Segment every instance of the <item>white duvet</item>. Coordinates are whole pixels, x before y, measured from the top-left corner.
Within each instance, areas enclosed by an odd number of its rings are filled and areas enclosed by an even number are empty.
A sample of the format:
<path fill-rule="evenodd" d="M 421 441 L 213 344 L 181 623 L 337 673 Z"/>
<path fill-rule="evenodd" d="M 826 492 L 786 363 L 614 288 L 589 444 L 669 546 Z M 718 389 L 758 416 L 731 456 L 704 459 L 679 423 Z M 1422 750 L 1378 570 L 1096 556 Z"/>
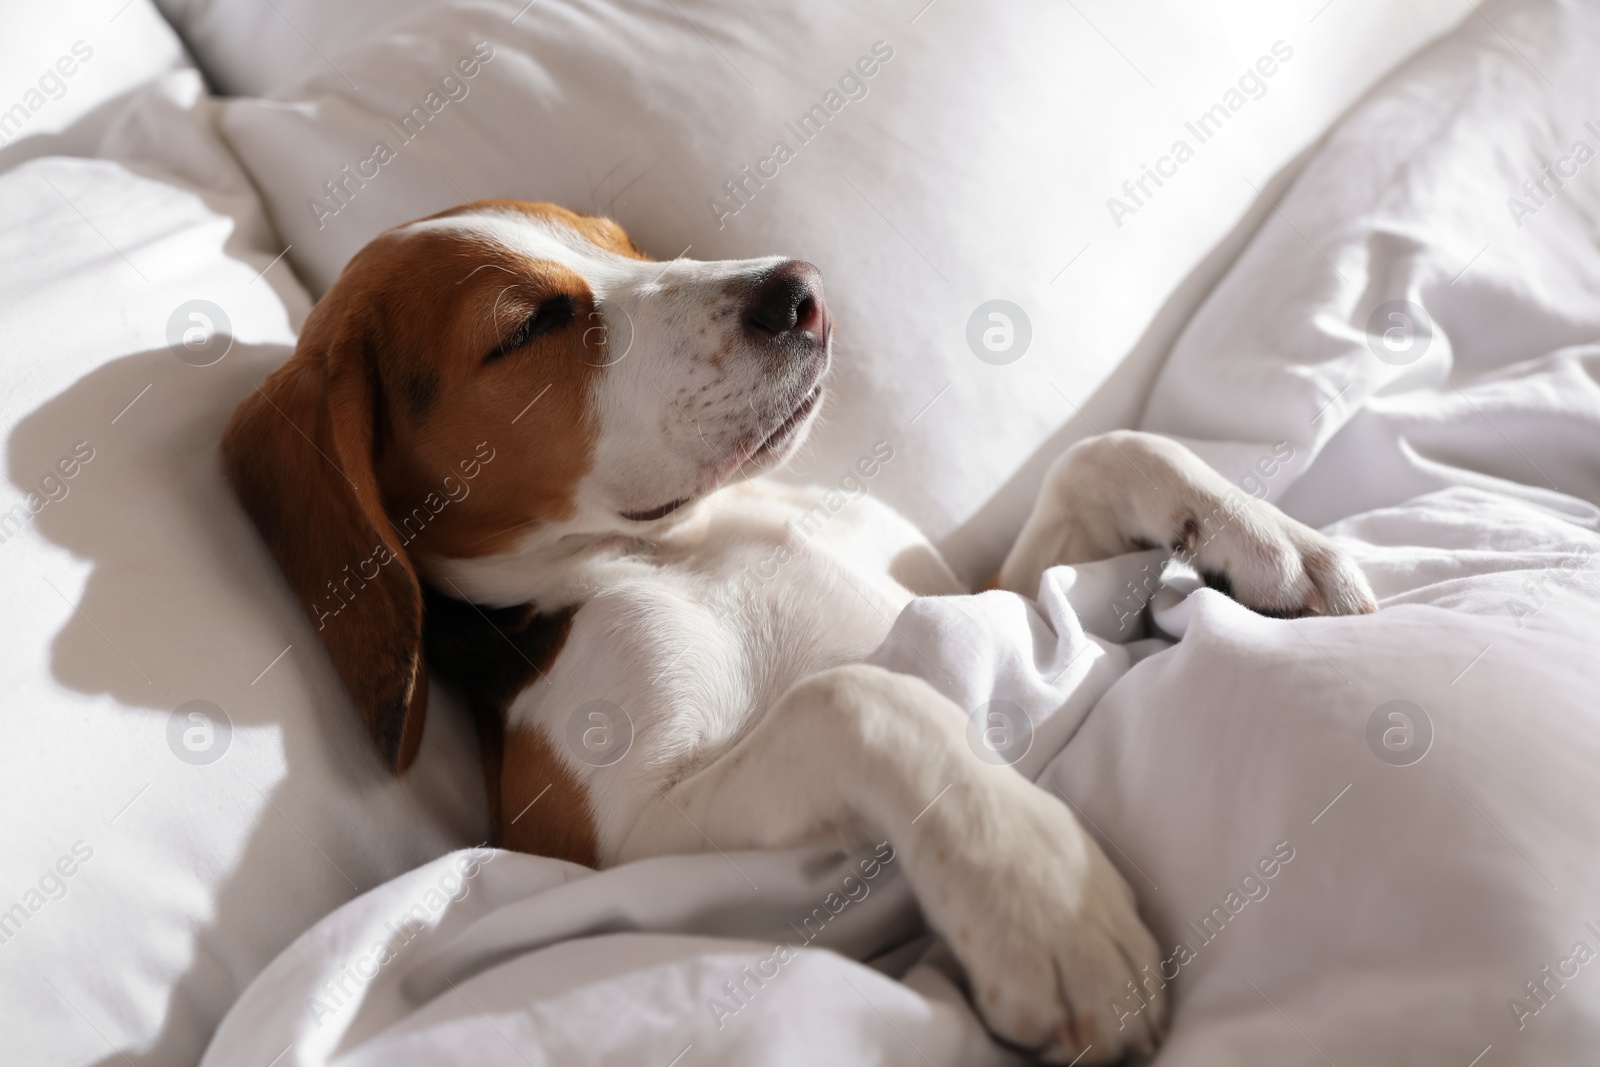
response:
<path fill-rule="evenodd" d="M 1241 486 L 1342 537 L 1382 599 L 1376 617 L 1272 621 L 1180 580 L 1158 590 L 1156 553 L 1047 572 L 1036 603 L 1003 593 L 917 602 L 875 662 L 924 675 L 969 709 L 1006 699 L 1027 711 L 1033 740 L 1016 767 L 1071 801 L 1123 871 L 1164 948 L 1177 1009 L 1159 1064 L 1586 1064 L 1600 1047 L 1600 447 L 1600 133 L 1600 87 L 1591 76 L 1600 15 L 1591 4 L 1498 4 L 1371 97 L 1328 143 L 1182 337 L 1146 411 L 1145 427 L 1186 437 Z M 867 854 L 735 853 L 661 859 L 599 873 L 551 860 L 479 849 L 450 855 L 355 899 L 305 934 L 254 982 L 220 1028 L 205 1064 L 966 1064 L 1009 1061 L 965 1007 L 940 949 L 920 931 L 888 845 Z"/>

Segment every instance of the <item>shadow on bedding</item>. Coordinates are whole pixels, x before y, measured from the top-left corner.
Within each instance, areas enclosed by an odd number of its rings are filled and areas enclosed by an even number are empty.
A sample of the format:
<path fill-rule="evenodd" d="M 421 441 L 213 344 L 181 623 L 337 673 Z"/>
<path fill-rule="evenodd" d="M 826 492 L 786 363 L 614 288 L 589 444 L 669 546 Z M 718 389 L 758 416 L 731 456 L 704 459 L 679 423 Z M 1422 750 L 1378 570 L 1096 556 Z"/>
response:
<path fill-rule="evenodd" d="M 2 522 L 5 536 L 35 535 L 93 564 L 80 594 L 40 573 L 73 609 L 52 644 L 50 670 L 61 688 L 107 700 L 64 702 L 32 713 L 105 716 L 109 759 L 149 786 L 101 835 L 116 844 L 99 870 L 134 920 L 124 928 L 136 944 L 111 945 L 99 965 L 130 968 L 99 1002 L 75 1006 L 120 1033 L 160 1031 L 105 1054 L 96 1067 L 193 1064 L 244 985 L 305 928 L 343 902 L 445 851 L 485 839 L 486 817 L 474 736 L 465 716 L 436 691 L 423 753 L 407 779 L 396 780 L 381 766 L 288 589 L 225 483 L 216 444 L 235 403 L 288 354 L 283 347 L 235 344 L 221 363 L 191 367 L 163 348 L 108 363 L 22 419 L 9 440 L 8 476 L 26 503 Z M 154 986 L 167 995 L 163 1008 L 141 999 Z M 201 721 L 178 709 L 223 709 Z"/>

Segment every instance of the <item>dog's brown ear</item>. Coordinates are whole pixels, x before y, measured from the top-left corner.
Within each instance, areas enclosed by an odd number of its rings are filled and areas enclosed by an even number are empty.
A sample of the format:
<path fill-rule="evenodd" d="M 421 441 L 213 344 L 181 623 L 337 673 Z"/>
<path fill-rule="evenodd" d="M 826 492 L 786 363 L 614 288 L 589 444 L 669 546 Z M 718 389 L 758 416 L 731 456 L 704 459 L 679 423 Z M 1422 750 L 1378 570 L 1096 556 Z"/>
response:
<path fill-rule="evenodd" d="M 318 307 L 311 315 L 293 356 L 238 406 L 224 434 L 221 447 L 230 481 L 311 619 L 363 721 L 391 769 L 402 773 L 416 756 L 423 729 L 428 690 L 422 635 L 422 594 L 417 573 L 385 513 L 375 470 L 376 450 L 383 445 L 384 414 L 373 347 L 358 325 L 333 307 Z"/>

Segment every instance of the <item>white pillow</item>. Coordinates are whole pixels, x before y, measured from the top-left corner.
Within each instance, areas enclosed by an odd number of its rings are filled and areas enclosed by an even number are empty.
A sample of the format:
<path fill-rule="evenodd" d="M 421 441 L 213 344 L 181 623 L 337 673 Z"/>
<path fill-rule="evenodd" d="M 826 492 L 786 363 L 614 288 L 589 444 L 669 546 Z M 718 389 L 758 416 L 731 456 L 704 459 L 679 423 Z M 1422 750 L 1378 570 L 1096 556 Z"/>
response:
<path fill-rule="evenodd" d="M 985 576 L 998 562 L 1047 463 L 1070 436 L 1134 421 L 1153 359 L 1226 258 L 1209 255 L 1258 201 L 1257 192 L 1384 70 L 1470 8 L 1456 0 L 1344 0 L 1315 14 L 1263 0 L 1209 6 L 1163 3 L 1157 16 L 1107 3 L 905 4 L 892 16 L 840 2 L 777 10 L 723 0 L 581 0 L 525 6 L 525 0 L 456 0 L 418 13 L 268 101 L 229 101 L 222 128 L 261 190 L 303 276 L 321 292 L 355 251 L 382 229 L 474 197 L 537 198 L 616 217 L 643 248 L 662 259 L 794 254 L 821 266 L 836 319 L 838 365 L 822 431 L 791 477 L 829 482 L 875 440 L 888 439 L 897 455 L 877 483 L 883 495 L 944 544 L 967 578 Z M 965 530 L 978 508 L 1031 459 L 1003 500 Z M 1141 358 L 1114 381 L 1111 372 L 1141 343 Z M 1188 131 L 1212 108 L 1206 144 Z M 1192 146 L 1181 165 L 1170 156 L 1180 138 Z M 1171 172 L 1158 189 L 1145 166 Z M 1065 425 L 1098 392 L 1086 418 Z"/>
<path fill-rule="evenodd" d="M 11 371 L 0 407 L 0 602 L 0 690 L 5 693 L 5 741 L 0 754 L 0 1044 L 6 1064 L 195 1063 L 223 1013 L 254 974 L 317 918 L 362 891 L 487 832 L 480 773 L 471 727 L 437 694 L 421 755 L 405 781 L 382 768 L 302 612 L 223 479 L 216 443 L 235 403 L 288 354 L 310 301 L 283 263 L 254 193 L 210 125 L 197 72 L 170 74 L 107 140 L 112 152 L 147 159 L 159 151 L 180 174 L 104 160 L 40 159 L 0 176 L 0 225 L 8 243 L 0 264 L 0 345 Z"/>
<path fill-rule="evenodd" d="M 156 4 L 180 33 L 219 92 L 260 96 L 309 69 L 334 70 L 338 53 L 435 0 L 342 0 L 338 3 L 312 0 L 155 0 Z"/>
<path fill-rule="evenodd" d="M 166 71 L 190 65 L 181 43 L 150 0 L 52 0 L 47 4 L 10 4 L 0 8 L 0 171 L 42 155 L 91 155 L 121 104 L 138 88 Z"/>

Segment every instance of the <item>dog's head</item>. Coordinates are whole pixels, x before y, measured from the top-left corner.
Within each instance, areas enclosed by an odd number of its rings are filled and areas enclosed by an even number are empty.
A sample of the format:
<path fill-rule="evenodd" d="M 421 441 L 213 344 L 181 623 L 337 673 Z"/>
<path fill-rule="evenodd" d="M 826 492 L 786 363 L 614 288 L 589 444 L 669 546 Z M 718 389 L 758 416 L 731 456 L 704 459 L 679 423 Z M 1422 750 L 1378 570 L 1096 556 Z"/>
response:
<path fill-rule="evenodd" d="M 831 331 L 819 274 L 810 264 L 784 259 L 652 262 L 614 222 L 540 204 L 492 200 L 472 204 L 386 231 L 354 257 L 308 318 L 294 355 L 238 407 L 221 442 L 230 480 L 306 609 L 383 755 L 396 771 L 408 766 L 420 741 L 426 698 L 419 563 L 508 553 L 536 540 L 649 533 L 673 522 L 716 487 L 778 464 L 798 446 L 820 404 Z"/>

